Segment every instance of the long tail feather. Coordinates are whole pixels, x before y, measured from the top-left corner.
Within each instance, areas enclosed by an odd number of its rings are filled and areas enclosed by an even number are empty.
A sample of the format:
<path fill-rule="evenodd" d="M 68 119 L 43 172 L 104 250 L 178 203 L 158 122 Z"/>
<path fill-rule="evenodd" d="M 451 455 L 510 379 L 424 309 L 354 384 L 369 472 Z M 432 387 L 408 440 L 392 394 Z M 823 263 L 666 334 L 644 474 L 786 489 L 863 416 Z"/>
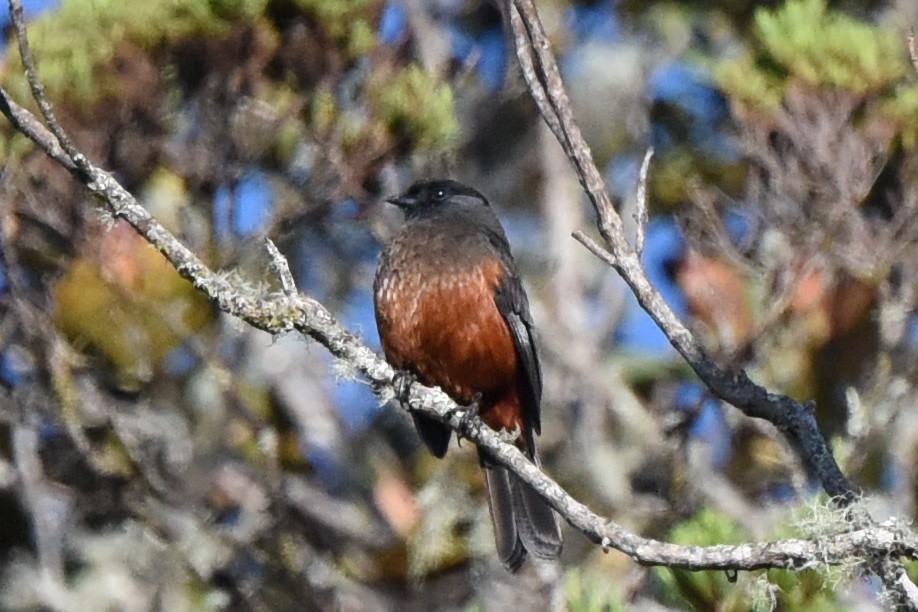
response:
<path fill-rule="evenodd" d="M 504 566 L 513 572 L 520 567 L 527 553 L 542 559 L 555 559 L 559 557 L 562 547 L 562 539 L 557 518 L 552 508 L 527 484 L 503 467 L 481 456 L 498 557 Z"/>

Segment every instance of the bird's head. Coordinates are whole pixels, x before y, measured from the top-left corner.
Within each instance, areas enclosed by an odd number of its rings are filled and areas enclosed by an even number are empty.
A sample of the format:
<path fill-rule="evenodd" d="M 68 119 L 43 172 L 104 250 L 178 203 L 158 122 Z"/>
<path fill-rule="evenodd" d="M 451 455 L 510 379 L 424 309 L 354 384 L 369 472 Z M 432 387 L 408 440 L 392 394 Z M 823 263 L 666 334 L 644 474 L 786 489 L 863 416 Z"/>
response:
<path fill-rule="evenodd" d="M 487 207 L 488 203 L 485 197 L 475 189 L 453 180 L 445 179 L 416 182 L 404 193 L 388 198 L 386 201 L 400 207 L 405 213 L 407 219 L 445 212 L 451 209 L 456 210 L 464 208 Z"/>

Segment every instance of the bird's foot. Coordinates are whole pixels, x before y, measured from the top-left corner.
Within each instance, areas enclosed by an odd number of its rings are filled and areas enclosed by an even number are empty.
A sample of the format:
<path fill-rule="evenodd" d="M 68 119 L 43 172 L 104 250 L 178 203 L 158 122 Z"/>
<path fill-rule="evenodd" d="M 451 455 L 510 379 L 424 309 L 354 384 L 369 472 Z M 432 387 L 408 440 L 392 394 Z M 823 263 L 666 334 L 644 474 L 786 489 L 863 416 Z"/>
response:
<path fill-rule="evenodd" d="M 480 403 L 482 397 L 482 393 L 477 393 L 470 404 L 466 406 L 462 406 L 449 413 L 450 418 L 456 413 L 462 413 L 459 417 L 460 421 L 457 439 L 457 443 L 461 445 L 461 439 L 474 425 L 479 413 Z"/>
<path fill-rule="evenodd" d="M 514 444 L 516 440 L 520 438 L 522 431 L 519 425 L 516 425 L 513 430 L 508 430 L 504 428 L 497 432 L 496 432 L 499 438 L 502 442 L 510 444 Z"/>
<path fill-rule="evenodd" d="M 393 388 L 396 398 L 403 404 L 407 406 L 411 387 L 417 380 L 417 376 L 409 371 L 397 370 L 393 378 Z"/>

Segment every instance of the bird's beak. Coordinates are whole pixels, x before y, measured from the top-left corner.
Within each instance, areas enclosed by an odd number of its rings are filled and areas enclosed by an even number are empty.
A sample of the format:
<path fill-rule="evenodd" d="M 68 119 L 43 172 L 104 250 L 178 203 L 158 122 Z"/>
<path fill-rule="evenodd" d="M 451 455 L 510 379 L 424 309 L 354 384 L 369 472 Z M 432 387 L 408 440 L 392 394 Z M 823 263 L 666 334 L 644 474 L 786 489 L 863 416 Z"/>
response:
<path fill-rule="evenodd" d="M 395 205 L 401 208 L 407 208 L 415 204 L 416 200 L 413 198 L 404 194 L 400 194 L 386 199 L 387 202 Z"/>

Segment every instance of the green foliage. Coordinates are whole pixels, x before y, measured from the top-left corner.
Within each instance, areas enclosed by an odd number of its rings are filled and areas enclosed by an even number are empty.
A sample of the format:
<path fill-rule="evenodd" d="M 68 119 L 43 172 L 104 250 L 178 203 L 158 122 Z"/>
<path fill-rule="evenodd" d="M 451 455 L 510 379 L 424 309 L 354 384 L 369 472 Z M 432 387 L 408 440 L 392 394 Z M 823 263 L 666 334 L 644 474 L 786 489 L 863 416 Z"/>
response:
<path fill-rule="evenodd" d="M 724 572 L 705 571 L 697 572 L 667 568 L 657 568 L 656 573 L 664 589 L 664 597 L 671 605 L 698 610 L 769 610 L 774 602 L 783 610 L 834 610 L 839 608 L 829 581 L 834 577 L 840 579 L 844 574 L 838 571 L 807 570 L 803 571 L 773 570 L 741 573 L 733 583 Z M 706 546 L 746 542 L 756 540 L 731 518 L 706 507 L 691 518 L 676 526 L 666 539 L 676 544 Z M 822 516 L 830 512 L 824 503 L 809 512 Z M 800 534 L 782 533 L 780 537 L 800 537 Z"/>
<path fill-rule="evenodd" d="M 901 126 L 903 142 L 906 148 L 913 148 L 918 141 L 918 124 L 915 120 L 918 115 L 918 90 L 913 83 L 906 83 L 895 88 L 893 95 L 883 101 L 882 112 L 889 118 Z"/>
<path fill-rule="evenodd" d="M 221 46 L 243 28 L 253 28 L 256 49 L 249 69 L 239 67 L 251 96 L 267 104 L 268 114 L 254 112 L 233 124 L 238 128 L 228 134 L 237 148 L 248 155 L 273 157 L 281 166 L 311 134 L 339 144 L 344 163 L 370 171 L 393 147 L 432 151 L 448 148 L 459 134 L 451 87 L 439 77 L 414 64 L 404 65 L 386 54 L 376 54 L 358 66 L 350 60 L 365 56 L 376 47 L 374 24 L 380 0 L 293 0 L 287 8 L 296 7 L 309 21 L 314 54 L 306 57 L 309 75 L 303 83 L 316 89 L 299 92 L 289 70 L 277 75 L 266 69 L 284 38 L 283 29 L 290 20 L 274 24 L 267 0 L 184 0 L 180 2 L 115 2 L 111 0 L 64 0 L 61 7 L 30 24 L 30 38 L 41 78 L 51 101 L 91 117 L 99 102 L 129 98 L 131 108 L 144 106 L 144 93 L 138 93 L 130 71 L 119 67 L 138 51 L 149 55 L 144 61 L 158 69 L 161 89 L 149 93 L 166 97 L 169 107 L 177 107 L 183 95 L 178 66 L 170 63 L 171 49 L 189 42 L 211 50 L 210 61 L 224 52 Z M 14 49 L 9 49 L 10 64 L 4 84 L 15 99 L 25 101 L 31 98 Z M 361 87 L 343 90 L 336 70 L 362 74 Z M 21 158 L 23 139 L 19 138 L 2 147 L 7 158 Z M 274 125 L 272 117 L 288 118 Z M 290 60 L 281 55 L 282 65 Z M 304 97 L 308 101 L 301 113 Z"/>
<path fill-rule="evenodd" d="M 324 89 L 319 91 L 312 97 L 310 123 L 313 130 L 320 135 L 326 135 L 332 128 L 335 120 L 336 110 L 336 103 L 333 94 L 329 91 Z"/>
<path fill-rule="evenodd" d="M 755 52 L 725 64 L 718 70 L 718 81 L 733 98 L 752 108 L 774 108 L 783 98 L 788 88 L 800 84 L 811 86 L 845 89 L 858 94 L 882 91 L 904 77 L 909 68 L 904 58 L 903 41 L 893 31 L 859 21 L 845 14 L 827 8 L 824 0 L 792 0 L 775 10 L 761 9 L 756 12 L 753 32 Z"/>
<path fill-rule="evenodd" d="M 839 609 L 839 604 L 834 595 L 834 591 L 831 587 L 827 574 L 814 570 L 795 571 L 789 570 L 768 570 L 765 574 L 768 582 L 776 587 L 776 599 L 782 609 L 818 612 L 822 611 L 829 612 Z"/>
<path fill-rule="evenodd" d="M 367 20 L 367 14 L 374 0 L 296 0 L 297 5 L 315 17 L 338 46 L 346 49 L 351 58 L 362 55 L 370 51 L 375 44 L 375 36 L 372 28 Z"/>
<path fill-rule="evenodd" d="M 908 576 L 912 582 L 918 582 L 918 562 L 912 561 L 905 561 L 903 564 L 905 569 Z"/>
<path fill-rule="evenodd" d="M 727 516 L 709 508 L 704 508 L 688 520 L 675 526 L 671 531 L 668 540 L 676 544 L 704 546 L 739 543 L 749 540 L 749 534 L 739 525 Z"/>
<path fill-rule="evenodd" d="M 169 39 L 174 40 L 198 33 L 217 34 L 226 31 L 233 22 L 254 20 L 263 12 L 268 0 L 185 0 L 181 2 L 126 2 L 122 0 L 63 0 L 59 9 L 47 13 L 29 26 L 29 35 L 41 79 L 52 100 L 63 96 L 78 104 L 90 104 L 110 88 L 113 75 L 105 68 L 112 59 L 119 44 L 127 42 L 149 48 Z M 8 50 L 8 57 L 13 58 L 5 83 L 15 99 L 29 100 L 27 87 L 19 64 L 18 53 Z"/>
<path fill-rule="evenodd" d="M 459 126 L 455 115 L 452 89 L 416 63 L 385 80 L 377 80 L 371 87 L 370 97 L 374 101 L 380 118 L 394 133 L 407 135 L 413 139 L 420 150 L 429 150 L 446 146 L 456 138 L 459 132 Z"/>
<path fill-rule="evenodd" d="M 321 138 L 329 138 L 332 133 L 336 134 L 344 149 L 358 157 L 360 151 L 383 150 L 390 147 L 407 145 L 416 150 L 429 151 L 446 149 L 454 142 L 460 130 L 455 114 L 452 89 L 448 84 L 415 63 L 403 68 L 385 67 L 371 74 L 356 106 L 351 105 L 349 100 L 337 99 L 333 92 L 323 87 L 314 92 L 308 110 L 308 120 L 311 130 Z"/>
<path fill-rule="evenodd" d="M 733 587 L 723 572 L 696 572 L 667 568 L 658 568 L 656 572 L 667 593 L 672 599 L 671 603 L 701 609 L 712 609 L 724 600 L 727 594 Z M 689 519 L 677 525 L 666 539 L 676 544 L 700 546 L 739 543 L 750 539 L 743 529 L 736 523 L 724 515 L 706 507 Z"/>
<path fill-rule="evenodd" d="M 571 612 L 616 612 L 626 610 L 625 606 L 614 582 L 610 581 L 607 573 L 600 571 L 591 571 L 587 568 L 572 567 L 565 573 L 565 586 L 568 608 Z"/>
<path fill-rule="evenodd" d="M 741 59 L 725 62 L 716 71 L 716 76 L 719 84 L 732 99 L 743 106 L 767 110 L 773 110 L 779 106 L 783 98 L 784 93 L 781 78 L 767 69 L 763 69 L 756 65 L 756 61 L 751 54 L 747 53 Z"/>
<path fill-rule="evenodd" d="M 907 67 L 904 61 L 902 41 L 891 31 L 863 23 L 841 13 L 827 10 L 824 0 L 791 0 L 777 11 L 759 10 L 755 18 L 757 36 L 767 54 L 791 74 L 813 85 L 845 88 L 858 93 L 881 88 L 904 76 Z"/>

